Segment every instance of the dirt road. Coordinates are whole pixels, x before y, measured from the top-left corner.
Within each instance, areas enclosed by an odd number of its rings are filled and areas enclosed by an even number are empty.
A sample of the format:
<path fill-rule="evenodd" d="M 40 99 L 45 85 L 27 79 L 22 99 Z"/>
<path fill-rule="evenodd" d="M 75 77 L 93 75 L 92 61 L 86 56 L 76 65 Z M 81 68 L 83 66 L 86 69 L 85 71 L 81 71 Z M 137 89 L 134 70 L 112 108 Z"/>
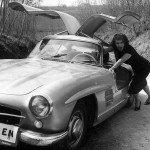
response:
<path fill-rule="evenodd" d="M 85 144 L 81 149 L 82 150 L 150 150 L 150 106 L 147 106 L 143 105 L 145 97 L 143 100 L 142 98 L 142 107 L 140 111 L 133 111 L 133 107 L 128 109 L 127 108 L 123 108 L 123 109 L 119 111 L 114 115 L 112 117 L 105 121 L 100 125 L 90 131 L 89 135 Z"/>

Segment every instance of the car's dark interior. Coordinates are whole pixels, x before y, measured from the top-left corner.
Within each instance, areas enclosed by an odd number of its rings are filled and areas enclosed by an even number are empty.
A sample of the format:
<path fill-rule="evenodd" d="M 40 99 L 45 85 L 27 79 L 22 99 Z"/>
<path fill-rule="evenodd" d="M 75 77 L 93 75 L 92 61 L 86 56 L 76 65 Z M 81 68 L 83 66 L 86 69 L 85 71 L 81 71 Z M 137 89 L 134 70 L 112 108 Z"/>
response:
<path fill-rule="evenodd" d="M 121 65 L 123 66 L 119 66 L 115 71 L 117 89 L 119 90 L 128 85 L 132 77 L 132 71 L 130 66 L 126 65 Z M 105 54 L 104 53 L 103 60 L 103 64 L 104 68 L 107 68 L 108 69 L 112 67 L 114 63 L 113 61 L 110 61 L 109 57 L 109 53 Z"/>
<path fill-rule="evenodd" d="M 120 66 L 116 69 L 115 74 L 116 72 L 116 83 L 118 90 L 128 85 L 131 80 L 132 76 L 132 73 L 130 69 L 124 66 Z"/>

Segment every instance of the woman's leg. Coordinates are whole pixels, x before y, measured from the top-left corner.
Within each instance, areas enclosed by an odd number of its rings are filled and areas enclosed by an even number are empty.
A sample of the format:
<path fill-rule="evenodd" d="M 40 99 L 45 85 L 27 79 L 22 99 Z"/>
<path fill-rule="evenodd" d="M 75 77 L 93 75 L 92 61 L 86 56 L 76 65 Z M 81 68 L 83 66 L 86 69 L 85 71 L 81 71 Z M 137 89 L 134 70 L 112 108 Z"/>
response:
<path fill-rule="evenodd" d="M 140 110 L 141 104 L 141 102 L 139 98 L 139 94 L 134 94 L 135 98 L 135 109 L 133 110 L 137 111 Z"/>
<path fill-rule="evenodd" d="M 150 71 L 147 71 L 146 69 L 142 71 L 135 74 L 134 75 L 130 83 L 129 88 L 129 94 L 134 94 L 135 100 L 135 108 L 139 107 L 139 109 L 136 110 L 139 110 L 140 109 L 141 102 L 139 98 L 139 92 L 143 89 L 145 89 L 148 94 L 149 94 L 149 87 L 148 89 L 147 84 L 146 77 L 148 76 L 149 72 Z"/>
<path fill-rule="evenodd" d="M 128 94 L 132 94 L 134 96 L 135 106 L 135 110 L 139 110 L 140 108 L 139 108 L 141 104 L 140 97 L 139 98 L 139 93 L 143 88 L 144 86 L 145 88 L 146 82 L 145 80 L 140 80 L 139 78 L 141 77 L 137 75 L 133 77 L 131 82 L 130 83 L 128 92 L 130 93 Z M 137 109 L 138 107 L 139 109 Z"/>
<path fill-rule="evenodd" d="M 146 85 L 143 89 L 148 96 L 149 98 L 150 96 L 150 89 L 148 85 Z"/>
<path fill-rule="evenodd" d="M 135 100 L 135 107 L 139 107 L 140 103 L 139 94 L 134 94 Z"/>
<path fill-rule="evenodd" d="M 146 85 L 143 89 L 148 96 L 148 97 L 144 104 L 147 105 L 149 105 L 150 103 L 150 89 L 148 85 Z"/>

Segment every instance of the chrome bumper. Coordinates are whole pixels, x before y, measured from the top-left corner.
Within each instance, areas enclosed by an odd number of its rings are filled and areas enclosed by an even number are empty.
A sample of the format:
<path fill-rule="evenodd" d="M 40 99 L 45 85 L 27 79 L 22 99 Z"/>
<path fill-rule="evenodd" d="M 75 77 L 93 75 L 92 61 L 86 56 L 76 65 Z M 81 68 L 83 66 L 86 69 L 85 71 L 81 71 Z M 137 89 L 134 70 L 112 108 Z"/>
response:
<path fill-rule="evenodd" d="M 56 134 L 43 134 L 35 132 L 28 131 L 24 130 L 19 131 L 21 132 L 20 135 L 20 140 L 28 144 L 40 146 L 44 146 L 53 144 L 58 142 L 66 137 L 68 133 L 67 131 L 65 132 L 60 133 Z"/>

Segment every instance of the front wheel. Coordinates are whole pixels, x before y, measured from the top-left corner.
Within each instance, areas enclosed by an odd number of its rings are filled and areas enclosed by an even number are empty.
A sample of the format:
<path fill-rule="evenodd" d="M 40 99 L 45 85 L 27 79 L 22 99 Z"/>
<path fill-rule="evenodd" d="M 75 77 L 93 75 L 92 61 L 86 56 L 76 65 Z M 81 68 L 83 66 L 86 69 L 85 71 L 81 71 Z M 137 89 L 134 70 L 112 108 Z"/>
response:
<path fill-rule="evenodd" d="M 71 116 L 70 119 L 68 127 L 68 131 L 67 146 L 69 150 L 77 150 L 81 145 L 84 139 L 87 128 L 87 111 L 86 106 L 83 102 L 79 102 L 75 107 Z"/>

